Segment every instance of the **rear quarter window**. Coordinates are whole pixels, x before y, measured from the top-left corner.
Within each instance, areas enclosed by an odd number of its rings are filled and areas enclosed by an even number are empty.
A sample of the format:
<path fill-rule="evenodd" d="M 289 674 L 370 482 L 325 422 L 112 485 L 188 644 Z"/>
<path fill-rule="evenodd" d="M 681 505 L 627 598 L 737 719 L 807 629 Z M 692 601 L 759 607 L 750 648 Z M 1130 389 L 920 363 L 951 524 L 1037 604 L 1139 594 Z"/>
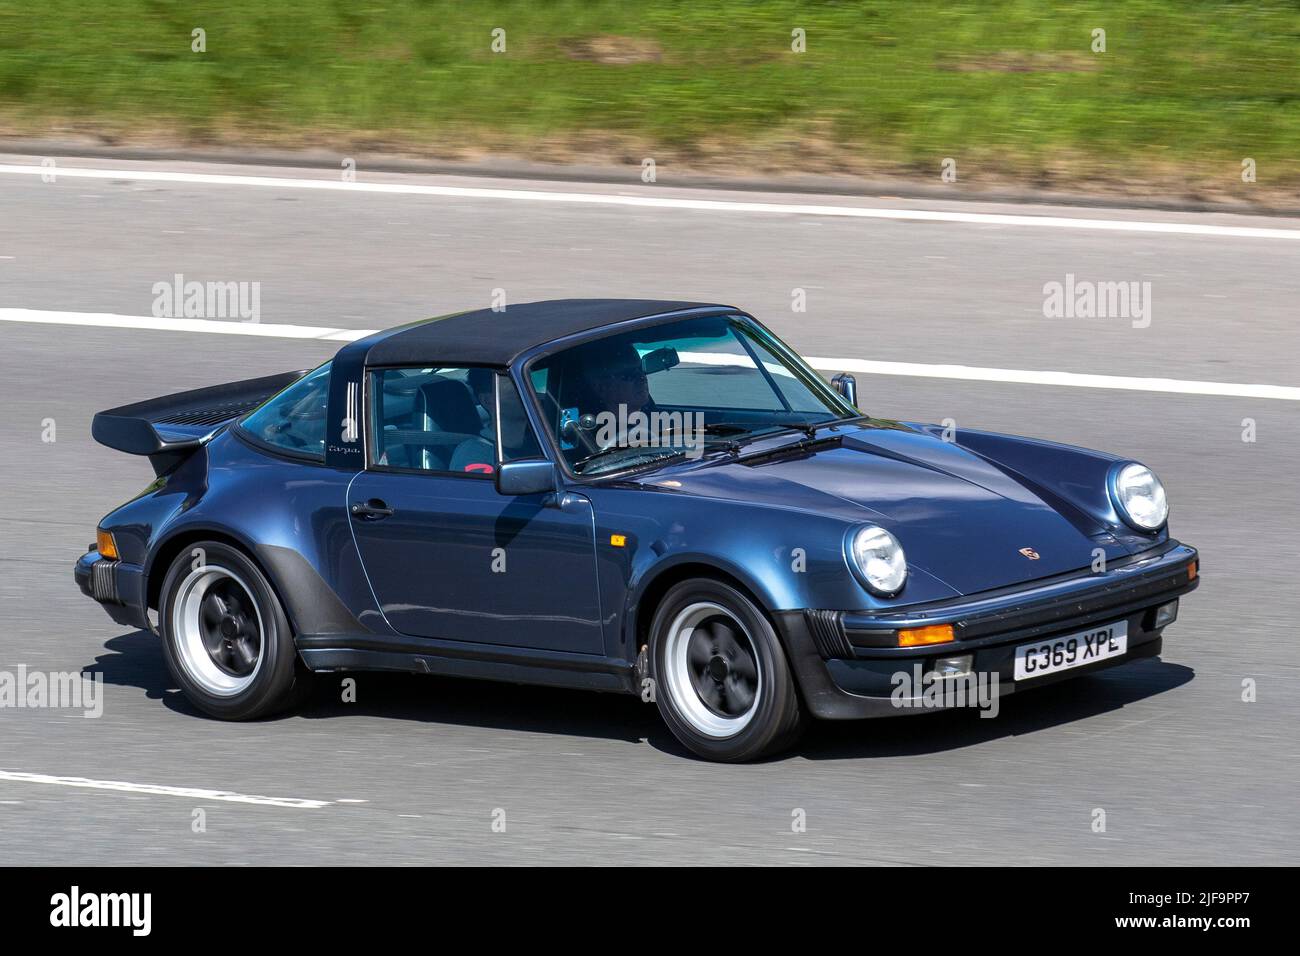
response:
<path fill-rule="evenodd" d="M 245 417 L 238 426 L 242 433 L 257 442 L 299 457 L 324 461 L 330 363 L 328 362 L 278 393 Z"/>

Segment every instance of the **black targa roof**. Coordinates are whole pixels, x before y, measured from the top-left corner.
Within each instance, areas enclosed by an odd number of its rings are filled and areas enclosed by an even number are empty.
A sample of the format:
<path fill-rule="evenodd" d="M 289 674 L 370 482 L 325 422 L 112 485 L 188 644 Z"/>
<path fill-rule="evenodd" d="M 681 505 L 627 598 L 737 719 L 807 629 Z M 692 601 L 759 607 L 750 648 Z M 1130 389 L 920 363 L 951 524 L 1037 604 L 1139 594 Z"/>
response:
<path fill-rule="evenodd" d="M 732 306 L 684 301 L 631 299 L 564 299 L 509 305 L 502 311 L 483 309 L 426 320 L 377 334 L 369 348 L 365 360 L 368 365 L 435 365 L 441 363 L 496 365 L 504 366 L 529 349 L 574 334 L 593 330 L 622 321 L 691 309 L 735 310 Z"/>

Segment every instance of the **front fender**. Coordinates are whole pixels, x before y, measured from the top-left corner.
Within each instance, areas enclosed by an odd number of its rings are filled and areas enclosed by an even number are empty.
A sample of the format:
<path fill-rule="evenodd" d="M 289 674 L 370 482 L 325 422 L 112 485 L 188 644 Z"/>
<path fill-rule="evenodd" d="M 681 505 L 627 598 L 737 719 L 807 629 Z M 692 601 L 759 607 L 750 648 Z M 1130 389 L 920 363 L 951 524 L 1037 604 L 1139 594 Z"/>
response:
<path fill-rule="evenodd" d="M 597 564 L 608 655 L 627 660 L 635 658 L 637 626 L 646 610 L 644 600 L 666 576 L 679 574 L 683 568 L 696 567 L 722 573 L 740 582 L 769 613 L 808 608 L 878 610 L 891 604 L 869 594 L 849 570 L 844 552 L 845 531 L 855 524 L 842 518 L 740 501 L 728 501 L 657 489 L 624 487 L 586 489 L 594 507 Z M 906 586 L 908 601 L 943 600 L 957 593 L 918 567 Z"/>

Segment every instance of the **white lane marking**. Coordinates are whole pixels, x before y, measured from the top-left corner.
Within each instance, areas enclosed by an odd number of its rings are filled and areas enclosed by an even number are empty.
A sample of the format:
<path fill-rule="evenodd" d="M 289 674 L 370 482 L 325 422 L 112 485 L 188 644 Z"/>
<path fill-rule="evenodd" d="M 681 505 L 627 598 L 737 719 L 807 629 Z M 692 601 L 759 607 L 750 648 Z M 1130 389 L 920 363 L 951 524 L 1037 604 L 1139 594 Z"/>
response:
<path fill-rule="evenodd" d="M 2 308 L 0 312 L 0 320 L 49 324 L 203 333 L 346 341 L 364 337 L 374 331 L 237 321 L 135 316 L 106 313 L 88 313 Z"/>
<path fill-rule="evenodd" d="M 262 176 L 194 173 L 139 169 L 133 170 L 59 167 L 58 177 L 337 191 L 349 192 L 562 203 L 727 212 L 758 213 L 1051 228 L 1089 229 L 1109 231 L 1225 237 L 1300 240 L 1300 229 L 1226 226 L 1184 222 L 1167 222 L 866 207 L 861 206 L 717 200 L 500 188 L 443 186 L 397 183 L 354 182 Z M 41 166 L 0 164 L 0 173 L 37 176 L 49 171 Z"/>
<path fill-rule="evenodd" d="M 52 775 L 0 770 L 0 780 L 144 794 L 183 797 L 195 800 L 232 802 L 295 809 L 316 809 L 329 806 L 331 801 L 260 796 L 197 788 L 178 787 L 92 779 L 81 777 Z"/>
<path fill-rule="evenodd" d="M 1024 384 L 1128 390 L 1197 395 L 1300 401 L 1300 387 L 1120 376 L 1054 371 L 1025 370 L 822 357 L 807 357 L 807 362 L 820 371 Z M 159 318 L 100 313 L 84 313 L 8 308 L 0 308 L 0 321 L 149 330 L 263 336 L 343 342 L 361 339 L 377 330 L 318 327 L 234 321 Z"/>
<path fill-rule="evenodd" d="M 1073 387 L 1097 388 L 1229 397 L 1300 401 L 1300 387 L 1102 375 L 1056 371 L 1043 371 L 961 366 L 810 357 L 805 360 L 820 371 L 840 371 L 866 374 Z"/>

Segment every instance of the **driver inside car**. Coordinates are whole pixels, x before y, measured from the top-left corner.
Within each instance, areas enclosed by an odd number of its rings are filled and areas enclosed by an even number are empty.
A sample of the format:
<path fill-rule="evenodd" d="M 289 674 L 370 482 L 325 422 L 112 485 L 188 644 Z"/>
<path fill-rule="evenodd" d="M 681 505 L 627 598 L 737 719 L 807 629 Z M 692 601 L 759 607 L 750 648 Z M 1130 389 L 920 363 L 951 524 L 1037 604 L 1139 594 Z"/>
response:
<path fill-rule="evenodd" d="M 655 410 L 641 356 L 632 344 L 596 342 L 584 350 L 570 369 L 570 380 L 574 386 L 561 413 L 561 430 L 568 433 L 579 432 L 582 443 L 594 451 L 613 446 L 627 446 L 629 437 L 621 428 L 637 411 L 648 415 Z"/>

